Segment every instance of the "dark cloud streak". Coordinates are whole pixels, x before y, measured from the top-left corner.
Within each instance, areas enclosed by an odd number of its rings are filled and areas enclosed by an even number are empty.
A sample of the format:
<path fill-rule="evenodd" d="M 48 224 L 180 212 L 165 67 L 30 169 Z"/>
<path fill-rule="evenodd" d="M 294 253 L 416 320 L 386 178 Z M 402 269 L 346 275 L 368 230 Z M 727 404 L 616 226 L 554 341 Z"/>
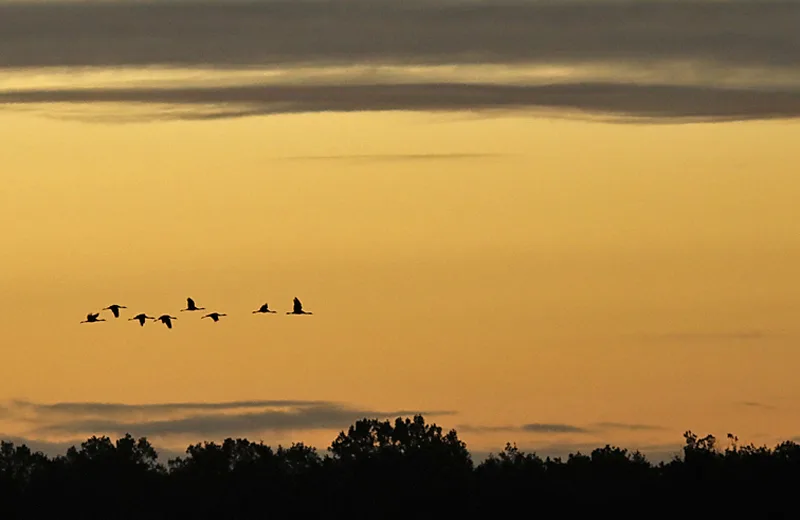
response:
<path fill-rule="evenodd" d="M 483 425 L 460 425 L 456 428 L 458 431 L 478 433 L 511 432 L 546 433 L 597 433 L 610 430 L 646 431 L 665 430 L 661 426 L 641 424 L 637 424 L 613 422 L 599 422 L 587 427 L 557 423 L 532 423 L 520 425 L 487 426 Z"/>
<path fill-rule="evenodd" d="M 520 427 L 521 430 L 527 432 L 534 432 L 538 433 L 542 432 L 551 433 L 588 433 L 586 429 L 572 425 L 562 424 L 534 423 L 525 424 Z"/>
<path fill-rule="evenodd" d="M 772 410 L 770 409 L 775 409 L 775 406 L 768 404 L 752 401 L 745 401 L 740 403 L 743 407 L 744 406 L 752 408 L 767 409 Z"/>
<path fill-rule="evenodd" d="M 185 112 L 169 110 L 142 115 L 143 119 L 225 117 L 316 112 L 397 111 L 507 111 L 516 110 L 571 111 L 579 113 L 640 118 L 663 122 L 684 121 L 721 121 L 778 118 L 794 118 L 800 116 L 800 91 L 786 91 L 663 85 L 641 85 L 621 83 L 585 83 L 534 85 L 514 85 L 449 83 L 421 84 L 315 85 L 294 86 L 278 85 L 189 88 L 65 89 L 0 92 L 0 104 L 10 108 L 45 103 L 90 104 L 124 103 L 143 105 L 166 105 L 190 110 Z"/>

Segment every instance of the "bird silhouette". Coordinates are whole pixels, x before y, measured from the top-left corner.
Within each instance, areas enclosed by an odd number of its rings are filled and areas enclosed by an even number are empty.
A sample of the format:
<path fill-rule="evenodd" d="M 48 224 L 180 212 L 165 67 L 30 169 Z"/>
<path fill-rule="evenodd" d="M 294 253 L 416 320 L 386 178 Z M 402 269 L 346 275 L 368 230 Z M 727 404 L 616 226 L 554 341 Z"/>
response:
<path fill-rule="evenodd" d="M 128 321 L 138 320 L 139 321 L 141 326 L 144 326 L 146 320 L 149 319 L 156 320 L 156 318 L 147 316 L 145 313 L 141 313 L 129 319 Z"/>
<path fill-rule="evenodd" d="M 79 322 L 82 323 L 92 323 L 102 321 L 106 321 L 105 319 L 97 318 L 99 317 L 99 313 L 90 313 L 86 315 L 86 320 Z"/>
<path fill-rule="evenodd" d="M 181 311 L 190 311 L 205 310 L 205 308 L 203 307 L 197 307 L 194 300 L 191 298 L 187 298 L 187 308 L 185 309 L 181 309 Z"/>
<path fill-rule="evenodd" d="M 300 300 L 296 297 L 295 297 L 293 301 L 293 310 L 286 313 L 287 314 L 302 314 L 311 315 L 312 313 L 313 312 L 308 312 L 303 310 L 302 304 Z"/>
<path fill-rule="evenodd" d="M 265 303 L 258 309 L 251 312 L 256 313 L 276 313 L 276 311 L 268 309 L 268 303 Z"/>
<path fill-rule="evenodd" d="M 222 313 L 214 312 L 206 315 L 201 318 L 208 318 L 210 317 L 214 322 L 218 322 L 220 317 L 226 316 L 226 314 Z"/>
<path fill-rule="evenodd" d="M 103 309 L 104 310 L 111 310 L 115 318 L 119 318 L 119 309 L 124 309 L 128 308 L 126 306 L 114 304 L 115 305 L 110 305 L 110 306 Z"/>
<path fill-rule="evenodd" d="M 172 328 L 172 324 L 171 320 L 174 320 L 178 318 L 169 316 L 171 315 L 165 314 L 156 319 L 158 320 L 156 321 L 160 321 L 163 323 L 170 329 Z"/>

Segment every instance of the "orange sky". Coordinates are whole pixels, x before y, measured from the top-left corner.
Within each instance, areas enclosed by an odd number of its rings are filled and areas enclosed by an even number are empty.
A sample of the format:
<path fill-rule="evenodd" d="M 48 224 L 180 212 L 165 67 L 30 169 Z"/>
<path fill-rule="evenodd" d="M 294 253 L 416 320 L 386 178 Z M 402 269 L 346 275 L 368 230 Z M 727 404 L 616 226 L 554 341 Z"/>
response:
<path fill-rule="evenodd" d="M 234 120 L 107 125 L 53 120 L 22 111 L 0 113 L 3 182 L 0 191 L 0 219 L 5 223 L 0 256 L 0 317 L 5 359 L 0 366 L 0 397 L 45 403 L 75 401 L 131 403 L 265 399 L 324 399 L 376 410 L 457 410 L 457 415 L 432 418 L 446 427 L 555 423 L 585 427 L 602 422 L 655 425 L 664 430 L 615 429 L 589 433 L 463 432 L 462 436 L 474 450 L 499 449 L 508 439 L 530 449 L 551 444 L 679 445 L 684 429 L 768 443 L 800 435 L 797 328 L 800 294 L 796 273 L 800 258 L 800 181 L 796 176 L 798 123 L 775 122 L 667 125 L 606 124 L 512 116 L 493 118 L 399 113 L 294 115 Z M 174 329 L 125 321 L 79 326 L 86 313 L 113 303 L 127 304 L 126 318 L 138 312 L 179 315 Z M 305 440 L 325 448 L 336 431 L 265 433 L 265 441 Z M 187 297 L 230 316 L 216 324 L 179 312 Z M 21 417 L 9 415 L 0 426 L 8 435 L 41 439 Z M 294 296 L 301 298 L 313 317 L 284 317 Z M 249 312 L 266 300 L 280 314 L 255 317 Z M 161 444 L 180 446 L 203 438 L 160 440 Z M 435 154 L 490 154 L 478 157 Z"/>

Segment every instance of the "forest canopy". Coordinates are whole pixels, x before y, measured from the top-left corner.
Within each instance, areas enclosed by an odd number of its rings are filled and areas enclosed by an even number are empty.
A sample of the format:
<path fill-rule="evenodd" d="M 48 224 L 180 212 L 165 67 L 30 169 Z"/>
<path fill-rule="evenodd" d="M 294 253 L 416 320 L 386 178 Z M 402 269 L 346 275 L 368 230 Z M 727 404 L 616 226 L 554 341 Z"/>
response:
<path fill-rule="evenodd" d="M 793 493 L 800 482 L 800 445 L 789 440 L 774 447 L 739 445 L 737 437 L 728 434 L 728 445 L 721 450 L 715 437 L 685 432 L 683 453 L 668 462 L 651 463 L 642 453 L 608 445 L 585 454 L 576 452 L 563 459 L 522 452 L 513 443 L 476 465 L 456 430 L 448 431 L 417 416 L 387 421 L 363 418 L 338 435 L 324 452 L 300 443 L 275 448 L 241 438 L 190 445 L 182 456 L 162 464 L 147 438 L 94 436 L 54 458 L 9 442 L 0 443 L 0 503 L 6 519 L 76 514 L 84 518 L 262 518 L 309 514 L 331 517 L 372 513 L 393 516 L 411 508 L 414 514 L 527 514 L 608 513 L 618 517 L 689 517 L 724 514 L 730 517 L 767 516 L 794 511 Z"/>

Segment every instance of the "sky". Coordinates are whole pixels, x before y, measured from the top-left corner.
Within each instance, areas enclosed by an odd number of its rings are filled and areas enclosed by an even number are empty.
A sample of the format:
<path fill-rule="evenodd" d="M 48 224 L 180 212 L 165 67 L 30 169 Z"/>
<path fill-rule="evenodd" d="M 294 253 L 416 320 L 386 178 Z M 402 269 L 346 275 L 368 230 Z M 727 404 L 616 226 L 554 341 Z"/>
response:
<path fill-rule="evenodd" d="M 340 431 L 362 417 L 394 418 L 419 413 L 447 429 L 455 428 L 478 458 L 513 441 L 522 449 L 555 456 L 615 443 L 663 460 L 680 449 L 685 430 L 761 444 L 800 438 L 798 363 L 800 224 L 797 136 L 800 132 L 800 3 L 763 1 L 419 2 L 338 0 L 329 2 L 61 1 L 0 2 L 0 218 L 5 224 L 0 250 L 0 327 L 5 359 L 0 366 L 0 437 L 55 454 L 92 435 L 145 435 L 165 456 L 179 455 L 188 444 L 237 436 L 282 445 L 302 441 L 324 450 Z M 187 297 L 225 316 L 217 323 L 183 311 Z M 177 316 L 173 327 L 127 320 L 139 312 Z M 103 310 L 104 323 L 78 323 L 109 304 L 126 305 L 119 320 Z M 313 316 L 285 316 L 296 296 Z M 277 314 L 251 314 L 265 301 Z"/>

